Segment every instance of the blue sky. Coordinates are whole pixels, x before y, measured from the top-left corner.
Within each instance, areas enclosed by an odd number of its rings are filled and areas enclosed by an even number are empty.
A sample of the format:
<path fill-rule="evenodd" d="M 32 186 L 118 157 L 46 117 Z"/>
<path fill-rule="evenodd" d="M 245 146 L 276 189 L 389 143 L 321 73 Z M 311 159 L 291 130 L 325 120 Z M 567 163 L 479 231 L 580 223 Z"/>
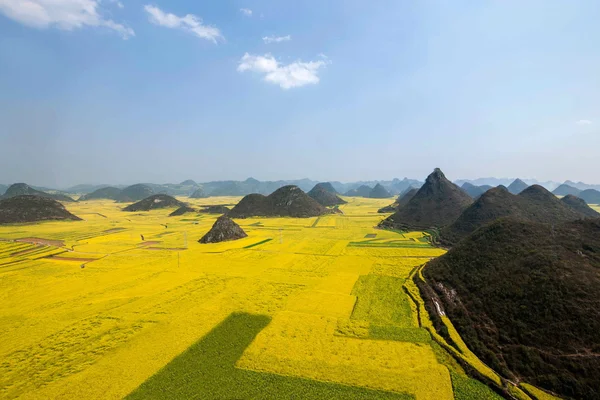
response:
<path fill-rule="evenodd" d="M 597 164 L 600 153 L 600 1 L 533 0 L 475 1 L 457 0 L 367 1 L 274 1 L 0 0 L 0 183 L 22 181 L 40 185 L 64 186 L 81 183 L 175 182 L 190 178 L 200 181 L 253 177 L 264 180 L 303 178 L 347 181 L 401 177 L 423 178 L 435 167 L 441 167 L 451 179 L 493 176 L 600 182 Z"/>

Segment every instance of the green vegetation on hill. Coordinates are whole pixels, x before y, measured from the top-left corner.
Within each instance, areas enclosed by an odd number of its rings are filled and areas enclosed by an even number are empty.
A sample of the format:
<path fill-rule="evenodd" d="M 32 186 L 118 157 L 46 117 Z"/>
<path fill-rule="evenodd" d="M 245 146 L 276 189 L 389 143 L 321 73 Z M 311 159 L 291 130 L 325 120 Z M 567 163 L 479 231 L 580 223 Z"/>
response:
<path fill-rule="evenodd" d="M 573 195 L 565 195 L 560 201 L 581 215 L 591 218 L 600 218 L 600 213 L 589 207 L 587 203 L 582 199 Z"/>
<path fill-rule="evenodd" d="M 589 204 L 600 204 L 600 191 L 593 189 L 588 189 L 581 191 L 578 195 L 578 196 Z"/>
<path fill-rule="evenodd" d="M 380 184 L 378 182 L 373 189 L 369 193 L 368 197 L 373 198 L 387 198 L 392 197 L 392 194 Z"/>
<path fill-rule="evenodd" d="M 135 203 L 128 206 L 123 209 L 125 211 L 147 211 L 155 209 L 174 208 L 180 208 L 187 205 L 186 204 L 168 195 L 162 194 L 155 194 L 157 195 L 152 195 L 140 201 Z"/>
<path fill-rule="evenodd" d="M 139 201 L 148 197 L 154 194 L 154 192 L 149 186 L 142 184 L 135 184 L 125 188 L 117 195 L 115 200 L 119 202 L 134 202 Z"/>
<path fill-rule="evenodd" d="M 539 185 L 532 185 L 517 195 L 512 194 L 502 186 L 491 189 L 486 192 L 463 212 L 452 224 L 442 229 L 440 234 L 442 242 L 446 244 L 454 244 L 479 228 L 502 217 L 509 217 L 537 222 L 548 223 L 570 221 L 589 216 L 591 209 L 586 213 L 583 206 L 576 207 L 572 204 L 566 204 L 570 199 L 563 201 L 559 200 L 551 193 Z"/>
<path fill-rule="evenodd" d="M 369 197 L 369 196 L 371 192 L 372 188 L 366 185 L 362 185 L 357 188 L 349 190 L 349 191 L 344 194 L 345 196 L 354 197 Z"/>
<path fill-rule="evenodd" d="M 208 197 L 203 188 L 197 188 L 190 196 L 190 198 L 204 198 Z"/>
<path fill-rule="evenodd" d="M 24 183 L 16 183 L 7 188 L 2 198 L 10 198 L 20 196 L 26 196 L 24 195 L 43 197 L 59 201 L 66 202 L 75 202 L 74 199 L 66 195 L 58 193 L 48 193 L 41 191 L 35 189 Z"/>
<path fill-rule="evenodd" d="M 471 350 L 487 364 L 511 380 L 522 380 L 569 398 L 600 398 L 600 294 L 600 219 L 586 219 L 560 224 L 545 224 L 503 218 L 478 230 L 463 240 L 446 254 L 430 262 L 423 271 L 428 283 L 435 290 L 454 325 Z"/>
<path fill-rule="evenodd" d="M 264 196 L 259 194 L 251 194 L 244 197 L 228 214 L 231 218 L 243 218 L 255 216 L 286 216 L 303 218 L 317 216 L 330 213 L 330 211 L 310 197 L 296 186 L 290 185 L 281 188 L 272 193 L 268 196 Z"/>
<path fill-rule="evenodd" d="M 80 218 L 67 211 L 63 205 L 52 198 L 29 195 L 24 195 L 7 198 L 0 200 L 0 224 L 36 222 L 51 220 L 80 220 Z"/>
<path fill-rule="evenodd" d="M 345 204 L 346 202 L 337 195 L 337 193 L 331 184 L 327 182 L 328 183 L 320 183 L 316 185 L 307 193 L 308 195 L 320 204 L 327 207 L 336 205 Z"/>
<path fill-rule="evenodd" d="M 514 194 L 518 194 L 520 193 L 528 187 L 528 185 L 520 179 L 516 179 L 507 188 L 510 193 Z"/>
<path fill-rule="evenodd" d="M 126 397 L 130 400 L 143 399 L 301 399 L 311 400 L 334 399 L 380 399 L 401 400 L 414 399 L 411 395 L 379 391 L 313 380 L 245 370 L 236 368 L 235 364 L 260 331 L 270 323 L 270 317 L 243 313 L 233 313 L 199 341 L 177 357 Z"/>
<path fill-rule="evenodd" d="M 574 187 L 570 186 L 566 184 L 562 184 L 556 188 L 552 193 L 558 196 L 574 195 L 577 196 L 582 191 Z"/>
<path fill-rule="evenodd" d="M 82 201 L 96 199 L 109 199 L 116 200 L 122 191 L 123 190 L 113 187 L 105 187 L 95 190 L 94 192 L 81 196 L 79 200 Z"/>
<path fill-rule="evenodd" d="M 466 208 L 473 202 L 472 198 L 461 189 L 446 178 L 441 170 L 436 168 L 433 173 L 428 176 L 425 183 L 408 203 L 380 224 L 381 227 L 404 230 L 424 230 L 436 227 L 441 227 L 449 224 L 456 220 L 461 213 Z"/>

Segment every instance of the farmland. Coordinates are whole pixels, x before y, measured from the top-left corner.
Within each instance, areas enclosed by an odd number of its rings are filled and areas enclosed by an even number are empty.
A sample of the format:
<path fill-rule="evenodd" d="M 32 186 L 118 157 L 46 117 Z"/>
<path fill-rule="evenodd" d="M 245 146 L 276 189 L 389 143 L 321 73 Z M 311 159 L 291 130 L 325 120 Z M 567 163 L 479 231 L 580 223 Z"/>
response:
<path fill-rule="evenodd" d="M 418 273 L 416 268 L 445 251 L 430 246 L 423 232 L 398 233 L 374 228 L 383 217 L 376 212 L 390 200 L 347 198 L 349 203 L 339 207 L 345 213 L 311 218 L 252 218 L 236 220 L 249 236 L 243 239 L 215 244 L 200 244 L 196 241 L 212 227 L 217 215 L 197 214 L 169 217 L 170 210 L 126 213 L 119 209 L 124 205 L 98 200 L 70 204 L 67 209 L 84 220 L 0 227 L 0 374 L 0 397 L 32 399 L 63 398 L 109 399 L 128 398 L 286 398 L 405 399 L 500 398 L 486 386 L 467 376 L 450 351 L 433 340 L 422 304 L 412 300 L 420 295 L 408 277 Z M 193 205 L 235 204 L 240 198 L 193 199 Z"/>

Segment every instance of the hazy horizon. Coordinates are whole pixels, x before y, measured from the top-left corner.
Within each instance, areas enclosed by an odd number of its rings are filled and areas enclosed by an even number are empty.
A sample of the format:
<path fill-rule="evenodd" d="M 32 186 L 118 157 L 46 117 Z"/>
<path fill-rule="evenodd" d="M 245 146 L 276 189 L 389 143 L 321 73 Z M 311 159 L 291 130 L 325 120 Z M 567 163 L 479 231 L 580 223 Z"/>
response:
<path fill-rule="evenodd" d="M 250 176 L 263 180 L 309 179 L 341 182 L 411 178 L 422 180 L 437 166 L 452 180 L 485 177 L 514 177 L 561 182 L 568 180 L 599 184 L 600 178 L 591 166 L 598 160 L 600 144 L 600 59 L 598 55 L 600 3 L 594 0 L 474 2 L 461 1 L 379 2 L 375 5 L 357 1 L 306 2 L 287 4 L 259 0 L 200 3 L 188 0 L 166 1 L 32 0 L 28 2 L 0 2 L 0 182 L 63 188 L 79 184 L 177 183 L 183 181 L 243 180 Z"/>

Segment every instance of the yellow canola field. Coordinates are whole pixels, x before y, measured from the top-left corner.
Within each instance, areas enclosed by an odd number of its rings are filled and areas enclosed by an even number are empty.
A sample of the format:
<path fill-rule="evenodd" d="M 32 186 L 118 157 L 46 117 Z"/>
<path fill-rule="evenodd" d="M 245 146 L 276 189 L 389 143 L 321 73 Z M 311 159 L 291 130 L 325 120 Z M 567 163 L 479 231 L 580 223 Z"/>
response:
<path fill-rule="evenodd" d="M 446 367 L 439 364 L 430 346 L 406 342 L 365 340 L 334 336 L 337 319 L 323 315 L 305 314 L 284 311 L 278 314 L 269 326 L 261 332 L 238 363 L 238 367 L 287 375 L 308 377 L 319 380 L 340 382 L 350 385 L 414 394 L 419 399 L 443 400 L 453 398 L 449 373 Z"/>
<path fill-rule="evenodd" d="M 405 278 L 412 269 L 444 251 L 419 245 L 424 233 L 402 235 L 374 228 L 384 216 L 376 211 L 394 199 L 347 199 L 349 203 L 340 207 L 345 214 L 303 219 L 281 218 L 253 218 L 236 220 L 249 236 L 238 241 L 204 245 L 197 242 L 211 227 L 217 215 L 191 214 L 168 218 L 171 209 L 129 213 L 121 211 L 123 204 L 97 200 L 65 205 L 69 210 L 85 220 L 76 222 L 53 222 L 0 227 L 0 398 L 47 399 L 122 399 L 234 312 L 270 315 L 273 319 L 241 357 L 237 367 L 413 394 L 418 399 L 452 399 L 452 386 L 447 366 L 440 363 L 429 344 L 387 340 L 358 339 L 334 334 L 339 321 L 348 321 L 358 298 L 351 291 L 361 275 L 373 274 Z M 194 205 L 235 204 L 240 198 L 181 199 Z M 53 241 L 51 245 L 16 241 L 25 237 Z M 374 238 L 384 243 L 385 248 L 363 242 Z M 415 326 L 417 319 L 412 315 L 407 323 Z M 368 322 L 355 321 L 359 325 L 368 326 Z"/>

